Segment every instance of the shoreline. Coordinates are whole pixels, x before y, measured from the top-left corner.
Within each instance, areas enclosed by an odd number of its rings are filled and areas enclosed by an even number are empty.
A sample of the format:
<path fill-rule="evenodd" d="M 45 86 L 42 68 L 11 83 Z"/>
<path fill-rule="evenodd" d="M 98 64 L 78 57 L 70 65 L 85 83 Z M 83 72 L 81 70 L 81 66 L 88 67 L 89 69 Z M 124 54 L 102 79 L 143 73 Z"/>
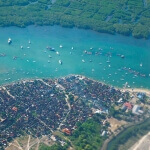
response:
<path fill-rule="evenodd" d="M 61 26 L 59 27 L 70 29 L 68 28 L 72 29 L 75 28 L 79 29 L 92 31 L 97 33 L 102 34 L 115 35 L 113 36 L 118 35 L 120 35 L 126 37 L 131 37 L 138 40 L 150 40 L 150 34 L 149 37 L 145 38 L 146 37 L 136 37 L 132 35 L 132 31 L 129 35 L 118 33 L 119 32 L 110 33 L 106 31 L 106 32 L 99 31 L 89 28 L 88 29 L 83 27 L 80 27 L 80 28 L 76 26 L 71 27 L 63 26 L 60 24 L 44 24 L 40 25 L 34 24 L 29 24 L 25 26 L 18 26 L 17 24 L 15 25 L 11 26 L 13 25 L 0 26 L 2 28 L 19 27 L 17 28 L 26 28 L 30 26 L 39 27 L 50 26 L 48 27 L 57 26 Z"/>
<path fill-rule="evenodd" d="M 128 132 L 126 131 L 130 129 L 130 128 L 139 126 L 143 124 L 146 124 L 144 123 L 150 120 L 149 116 L 148 118 L 145 119 L 140 122 L 139 122 L 135 124 L 128 124 L 124 129 L 117 133 L 118 134 L 114 137 L 117 138 L 122 134 L 126 132 Z M 105 149 L 101 149 L 104 150 L 110 150 L 108 149 L 110 145 L 110 144 L 115 140 L 112 135 L 108 140 L 109 141 L 106 141 Z M 136 142 L 136 143 L 129 148 L 128 150 L 132 150 L 130 149 L 131 148 L 134 146 L 136 146 L 134 145 L 138 143 L 138 141 L 142 140 L 140 139 Z M 144 136 L 145 138 L 145 135 L 143 135 L 142 138 L 143 139 Z M 137 150 L 138 149 L 131 149 L 133 150 Z"/>
<path fill-rule="evenodd" d="M 141 137 L 129 150 L 137 150 L 142 144 L 145 144 L 144 141 L 149 141 L 147 140 L 149 135 L 150 136 L 150 132 L 148 132 L 147 134 Z M 148 143 L 147 143 L 148 144 Z M 148 145 L 147 145 L 148 146 Z"/>
<path fill-rule="evenodd" d="M 96 82 L 110 86 L 114 87 L 114 88 L 119 90 L 123 92 L 129 91 L 128 92 L 136 93 L 141 92 L 147 94 L 149 97 L 150 95 L 150 89 L 144 88 L 123 88 L 122 86 L 122 88 L 115 86 L 112 85 L 104 82 L 102 81 L 97 80 L 83 75 L 77 74 L 70 74 L 66 76 L 57 77 L 51 78 L 53 77 L 36 78 L 38 77 L 34 78 L 28 79 L 30 78 L 25 79 L 21 79 L 18 81 L 13 81 L 13 82 L 0 85 L 0 90 L 2 87 L 6 87 L 5 86 L 14 84 L 24 82 L 33 82 L 34 80 L 45 79 L 54 80 L 58 80 L 60 78 L 66 78 L 72 76 L 76 76 L 77 78 L 77 76 L 81 78 L 86 78 L 95 82 Z"/>
<path fill-rule="evenodd" d="M 150 95 L 150 90 L 149 89 L 141 88 L 126 88 L 123 90 L 135 93 L 141 92 L 142 93 L 146 93 L 149 97 Z"/>

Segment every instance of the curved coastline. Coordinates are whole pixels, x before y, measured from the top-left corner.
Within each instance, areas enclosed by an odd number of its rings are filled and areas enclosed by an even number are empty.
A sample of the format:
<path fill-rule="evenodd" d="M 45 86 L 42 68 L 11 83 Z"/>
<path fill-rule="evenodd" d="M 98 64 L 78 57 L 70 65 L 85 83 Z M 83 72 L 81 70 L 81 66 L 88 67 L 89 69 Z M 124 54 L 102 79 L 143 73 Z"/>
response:
<path fill-rule="evenodd" d="M 8 85 L 19 83 L 24 82 L 32 82 L 39 79 L 45 79 L 58 80 L 60 78 L 66 78 L 72 76 L 78 76 L 82 78 L 86 78 L 91 80 L 95 82 L 101 83 L 106 85 L 114 87 L 116 89 L 118 89 L 122 91 L 123 92 L 127 92 L 125 91 L 135 93 L 141 92 L 144 93 L 149 96 L 150 96 L 150 89 L 142 88 L 133 88 L 135 87 L 131 88 L 126 88 L 122 87 L 122 88 L 115 86 L 112 85 L 99 80 L 94 79 L 90 77 L 84 76 L 86 75 L 74 74 L 70 74 L 66 76 L 64 76 L 51 78 L 49 77 L 45 77 L 41 78 L 43 77 L 39 78 L 40 77 L 30 78 L 20 79 L 19 81 L 15 81 L 8 83 L 7 83 L 0 85 L 0 89 L 2 87 L 4 87 Z"/>

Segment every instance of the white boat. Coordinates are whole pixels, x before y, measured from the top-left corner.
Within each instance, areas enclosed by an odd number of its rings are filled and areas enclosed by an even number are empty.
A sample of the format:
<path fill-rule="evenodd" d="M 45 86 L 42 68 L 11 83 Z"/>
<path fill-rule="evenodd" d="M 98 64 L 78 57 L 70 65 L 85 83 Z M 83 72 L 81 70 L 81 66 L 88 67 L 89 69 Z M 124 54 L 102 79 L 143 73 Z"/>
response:
<path fill-rule="evenodd" d="M 30 49 L 30 47 L 27 47 L 27 49 Z"/>
<path fill-rule="evenodd" d="M 62 48 L 64 46 L 61 45 L 58 47 Z"/>
<path fill-rule="evenodd" d="M 74 48 L 75 47 L 70 48 L 73 50 Z"/>
<path fill-rule="evenodd" d="M 99 48 L 99 50 L 104 50 L 101 48 Z"/>
<path fill-rule="evenodd" d="M 11 44 L 12 42 L 11 38 L 8 38 L 8 44 Z"/>
<path fill-rule="evenodd" d="M 29 39 L 28 43 L 31 44 L 31 41 Z"/>
<path fill-rule="evenodd" d="M 59 52 L 57 50 L 56 54 L 59 55 Z"/>
<path fill-rule="evenodd" d="M 123 55 L 119 56 L 122 58 L 125 58 L 125 56 Z"/>
<path fill-rule="evenodd" d="M 85 61 L 86 60 L 82 59 L 82 62 L 85 63 Z"/>
<path fill-rule="evenodd" d="M 22 49 L 23 49 L 23 46 L 19 47 Z"/>
<path fill-rule="evenodd" d="M 144 64 L 140 63 L 140 67 L 144 66 L 142 65 Z"/>
<path fill-rule="evenodd" d="M 59 64 L 62 65 L 62 61 L 60 60 L 59 59 Z"/>

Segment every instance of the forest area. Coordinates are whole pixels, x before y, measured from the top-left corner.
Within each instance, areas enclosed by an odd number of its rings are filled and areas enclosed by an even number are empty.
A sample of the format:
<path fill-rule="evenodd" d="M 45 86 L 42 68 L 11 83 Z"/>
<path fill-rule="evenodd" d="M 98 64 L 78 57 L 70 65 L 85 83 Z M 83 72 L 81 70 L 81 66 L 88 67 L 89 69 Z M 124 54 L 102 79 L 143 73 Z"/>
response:
<path fill-rule="evenodd" d="M 85 29 L 89 29 L 103 33 L 108 33 L 113 34 L 117 33 L 125 35 L 131 35 L 137 38 L 149 38 L 150 32 L 150 0 L 118 0 L 120 1 L 114 0 L 111 1 L 107 0 L 77 0 L 73 1 L 67 0 L 58 0 L 54 1 L 48 0 L 20 0 L 22 1 L 16 0 L 13 1 L 9 0 L 0 0 L 0 26 L 12 26 L 25 27 L 28 25 L 60 25 L 64 27 L 76 27 Z"/>

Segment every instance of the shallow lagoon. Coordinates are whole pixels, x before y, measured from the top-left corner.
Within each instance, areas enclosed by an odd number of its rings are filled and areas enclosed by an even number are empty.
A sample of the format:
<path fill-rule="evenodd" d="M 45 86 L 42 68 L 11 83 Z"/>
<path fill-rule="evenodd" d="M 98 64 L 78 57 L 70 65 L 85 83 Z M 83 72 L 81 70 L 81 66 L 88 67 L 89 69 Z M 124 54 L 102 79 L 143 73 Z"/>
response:
<path fill-rule="evenodd" d="M 0 85 L 23 79 L 38 78 L 52 78 L 69 75 L 70 74 L 80 74 L 101 81 L 105 82 L 112 85 L 121 87 L 127 82 L 131 87 L 135 87 L 139 88 L 142 87 L 150 89 L 150 65 L 149 61 L 150 55 L 150 40 L 139 39 L 135 39 L 132 37 L 127 37 L 120 35 L 113 35 L 97 33 L 93 31 L 88 30 L 63 28 L 59 26 L 46 26 L 40 27 L 30 26 L 26 28 L 10 27 L 0 28 L 0 54 L 6 54 L 6 57 L 0 57 Z M 57 52 L 58 50 L 59 55 L 52 51 L 46 49 L 47 46 L 54 47 Z M 7 41 L 9 37 L 13 40 L 12 44 L 8 45 Z M 86 51 L 92 53 L 92 55 L 86 54 L 83 52 Z M 126 56 L 122 59 L 118 54 Z M 60 59 L 62 61 L 62 65 L 58 64 Z M 30 39 L 31 44 L 27 43 Z M 23 49 L 19 48 L 23 45 Z M 61 44 L 63 47 L 59 48 Z M 107 62 L 109 59 L 110 63 Z"/>

